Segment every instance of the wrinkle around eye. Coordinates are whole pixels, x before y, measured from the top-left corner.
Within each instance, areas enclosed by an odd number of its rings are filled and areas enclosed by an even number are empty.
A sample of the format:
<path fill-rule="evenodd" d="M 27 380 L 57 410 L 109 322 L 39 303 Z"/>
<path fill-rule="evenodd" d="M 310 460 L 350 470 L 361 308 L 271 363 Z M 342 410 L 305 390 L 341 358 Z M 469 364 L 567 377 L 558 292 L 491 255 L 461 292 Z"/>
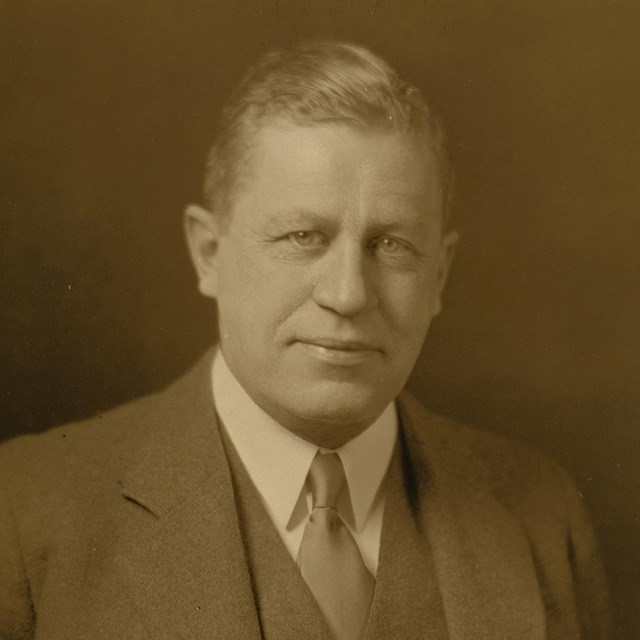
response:
<path fill-rule="evenodd" d="M 298 230 L 287 234 L 285 238 L 295 246 L 303 248 L 311 248 L 324 246 L 328 244 L 328 239 L 326 235 L 320 231 L 306 230 Z"/>
<path fill-rule="evenodd" d="M 411 253 L 417 254 L 414 248 L 406 242 L 400 239 L 389 236 L 381 236 L 374 239 L 369 243 L 370 248 L 377 249 L 381 249 L 381 253 L 388 255 L 395 255 L 399 256 Z"/>

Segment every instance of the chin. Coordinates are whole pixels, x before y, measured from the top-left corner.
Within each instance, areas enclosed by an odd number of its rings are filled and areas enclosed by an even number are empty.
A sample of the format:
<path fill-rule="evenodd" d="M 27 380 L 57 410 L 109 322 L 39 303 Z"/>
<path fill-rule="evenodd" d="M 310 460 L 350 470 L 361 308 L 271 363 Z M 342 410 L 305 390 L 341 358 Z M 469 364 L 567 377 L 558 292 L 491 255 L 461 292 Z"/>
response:
<path fill-rule="evenodd" d="M 291 403 L 291 407 L 300 419 L 313 423 L 332 425 L 361 425 L 368 426 L 379 416 L 393 397 L 387 397 L 388 389 L 382 390 L 345 383 L 334 383 L 330 384 L 318 384 L 310 391 Z"/>

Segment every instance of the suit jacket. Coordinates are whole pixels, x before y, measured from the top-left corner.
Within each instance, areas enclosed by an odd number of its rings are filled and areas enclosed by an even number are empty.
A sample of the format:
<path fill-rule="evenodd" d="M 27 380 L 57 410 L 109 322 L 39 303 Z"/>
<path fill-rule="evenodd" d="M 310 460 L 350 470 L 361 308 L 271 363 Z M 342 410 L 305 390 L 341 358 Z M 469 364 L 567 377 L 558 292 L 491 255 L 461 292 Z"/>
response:
<path fill-rule="evenodd" d="M 260 629 L 240 532 L 229 469 L 217 428 L 210 384 L 210 353 L 190 372 L 166 390 L 87 421 L 16 439 L 0 447 L 0 638 L 85 639 L 260 639 Z M 605 589 L 594 540 L 579 494 L 563 470 L 545 457 L 495 435 L 458 425 L 429 413 L 405 393 L 398 400 L 405 461 L 415 470 L 406 493 L 428 536 L 451 640 L 560 638 L 609 638 Z"/>

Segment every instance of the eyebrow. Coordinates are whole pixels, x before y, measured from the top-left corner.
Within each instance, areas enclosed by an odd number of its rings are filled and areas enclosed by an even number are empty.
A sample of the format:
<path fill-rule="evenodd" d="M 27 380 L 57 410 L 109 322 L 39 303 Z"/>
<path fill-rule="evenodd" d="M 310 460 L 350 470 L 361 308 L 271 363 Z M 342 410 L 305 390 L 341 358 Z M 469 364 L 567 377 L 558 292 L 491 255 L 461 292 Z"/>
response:
<path fill-rule="evenodd" d="M 292 225 L 301 225 L 302 228 L 309 225 L 316 226 L 320 225 L 322 226 L 335 225 L 335 220 L 330 213 L 324 214 L 308 209 L 295 208 L 297 209 L 279 209 L 273 212 L 269 213 L 267 221 L 268 226 L 279 226 L 283 224 Z"/>

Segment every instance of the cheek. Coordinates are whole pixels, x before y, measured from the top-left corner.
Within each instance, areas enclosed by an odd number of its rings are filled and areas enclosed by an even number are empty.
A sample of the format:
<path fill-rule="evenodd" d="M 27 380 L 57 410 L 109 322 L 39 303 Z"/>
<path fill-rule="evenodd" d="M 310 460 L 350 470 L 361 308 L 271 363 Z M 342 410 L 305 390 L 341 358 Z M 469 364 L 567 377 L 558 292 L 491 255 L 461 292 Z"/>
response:
<path fill-rule="evenodd" d="M 436 297 L 433 278 L 414 278 L 398 282 L 392 287 L 388 287 L 381 300 L 382 304 L 380 310 L 383 316 L 386 327 L 389 331 L 388 335 L 397 358 L 413 362 L 421 349 L 429 328 L 434 313 Z"/>
<path fill-rule="evenodd" d="M 242 255 L 242 259 L 226 259 L 221 262 L 219 292 L 220 321 L 230 329 L 244 327 L 247 339 L 258 338 L 259 333 L 273 334 L 302 303 L 307 295 L 307 287 L 299 269 L 283 269 L 281 265 L 274 265 L 273 260 L 263 253 L 246 251 L 241 248 L 233 255 Z"/>
<path fill-rule="evenodd" d="M 384 282 L 380 291 L 381 302 L 386 315 L 393 320 L 400 330 L 419 330 L 423 327 L 427 326 L 433 313 L 435 302 L 437 298 L 437 282 L 434 274 L 430 272 L 409 274 L 402 277 L 389 279 Z"/>

